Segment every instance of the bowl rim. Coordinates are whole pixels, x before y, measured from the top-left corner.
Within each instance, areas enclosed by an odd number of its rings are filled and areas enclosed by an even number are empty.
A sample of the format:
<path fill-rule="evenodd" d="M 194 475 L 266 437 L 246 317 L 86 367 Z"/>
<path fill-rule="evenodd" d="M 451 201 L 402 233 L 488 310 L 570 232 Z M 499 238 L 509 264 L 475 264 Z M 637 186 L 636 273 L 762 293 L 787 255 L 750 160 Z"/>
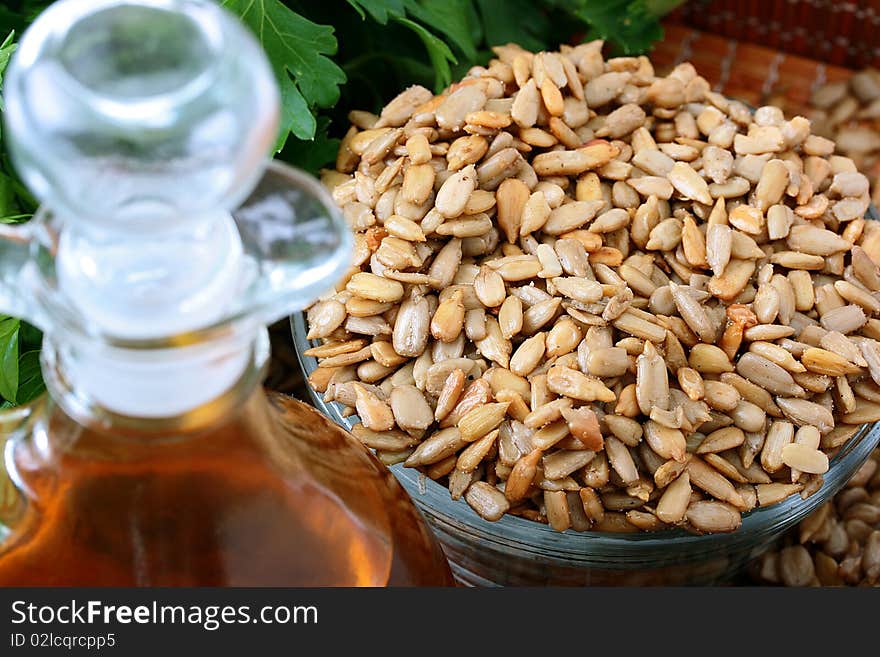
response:
<path fill-rule="evenodd" d="M 832 459 L 822 487 L 804 500 L 797 493 L 774 504 L 744 512 L 741 527 L 731 533 L 698 534 L 675 528 L 651 532 L 623 533 L 567 530 L 559 533 L 546 524 L 507 514 L 497 521 L 489 522 L 480 517 L 463 499 L 452 500 L 447 489 L 417 470 L 397 464 L 389 468 L 417 505 L 429 519 L 470 535 L 485 543 L 506 549 L 514 548 L 543 559 L 552 558 L 569 560 L 579 554 L 603 549 L 620 561 L 638 561 L 654 550 L 668 552 L 670 546 L 685 552 L 730 549 L 736 544 L 754 543 L 762 534 L 769 540 L 811 513 L 841 488 L 877 445 L 880 440 L 880 423 L 865 424 L 840 447 Z M 302 353 L 313 344 L 306 339 L 305 312 L 298 312 L 290 316 L 295 352 L 307 378 L 317 366 L 317 359 Z M 305 381 L 312 403 L 326 416 L 349 431 L 356 416 L 343 418 L 339 403 L 326 401 Z"/>

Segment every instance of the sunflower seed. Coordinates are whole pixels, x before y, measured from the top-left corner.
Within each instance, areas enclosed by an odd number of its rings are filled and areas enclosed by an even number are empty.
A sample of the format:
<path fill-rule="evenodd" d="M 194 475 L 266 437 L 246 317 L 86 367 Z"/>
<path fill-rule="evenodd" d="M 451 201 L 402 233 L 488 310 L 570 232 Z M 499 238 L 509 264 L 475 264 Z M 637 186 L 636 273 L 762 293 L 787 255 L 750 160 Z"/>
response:
<path fill-rule="evenodd" d="M 638 480 L 639 476 L 636 465 L 626 445 L 613 436 L 606 437 L 605 446 L 606 451 L 611 466 L 625 484 L 631 484 Z"/>
<path fill-rule="evenodd" d="M 687 520 L 696 530 L 709 533 L 732 532 L 739 528 L 742 522 L 740 513 L 736 508 L 722 502 L 708 501 L 695 501 L 688 506 L 686 513 Z"/>
<path fill-rule="evenodd" d="M 856 305 L 851 304 L 829 310 L 821 315 L 820 322 L 823 328 L 830 331 L 836 331 L 844 334 L 848 334 L 853 332 L 865 325 L 867 318 L 862 308 Z"/>
<path fill-rule="evenodd" d="M 672 167 L 667 176 L 669 180 L 680 194 L 685 197 L 708 205 L 712 205 L 712 198 L 709 193 L 709 189 L 707 184 L 703 178 L 689 165 L 683 162 L 676 162 Z"/>
<path fill-rule="evenodd" d="M 662 457 L 668 459 L 673 459 L 677 461 L 682 461 L 687 458 L 686 451 L 686 442 L 684 436 L 680 430 L 667 428 L 651 420 L 644 424 L 645 439 L 652 450 Z"/>
<path fill-rule="evenodd" d="M 742 354 L 736 365 L 736 372 L 746 379 L 776 395 L 804 396 L 804 389 L 795 383 L 790 373 L 778 365 L 752 352 Z"/>
<path fill-rule="evenodd" d="M 669 405 L 669 396 L 668 373 L 664 362 L 651 341 L 646 341 L 641 355 L 637 358 L 636 367 L 636 395 L 640 409 L 645 415 L 649 415 L 652 408 L 656 407 L 667 409 Z"/>
<path fill-rule="evenodd" d="M 479 514 L 483 519 L 491 521 L 497 521 L 507 512 L 510 506 L 504 494 L 495 487 L 483 481 L 475 481 L 467 490 L 465 494 L 465 499 L 471 508 Z"/>
<path fill-rule="evenodd" d="M 555 393 L 566 396 L 572 399 L 589 402 L 594 401 L 610 402 L 616 400 L 616 395 L 598 379 L 589 377 L 574 369 L 562 366 L 554 366 L 547 373 L 547 386 Z"/>
<path fill-rule="evenodd" d="M 815 426 L 822 433 L 826 433 L 834 427 L 834 420 L 830 411 L 824 406 L 804 399 L 777 397 L 776 401 L 780 408 L 787 418 L 799 425 L 806 425 Z"/>

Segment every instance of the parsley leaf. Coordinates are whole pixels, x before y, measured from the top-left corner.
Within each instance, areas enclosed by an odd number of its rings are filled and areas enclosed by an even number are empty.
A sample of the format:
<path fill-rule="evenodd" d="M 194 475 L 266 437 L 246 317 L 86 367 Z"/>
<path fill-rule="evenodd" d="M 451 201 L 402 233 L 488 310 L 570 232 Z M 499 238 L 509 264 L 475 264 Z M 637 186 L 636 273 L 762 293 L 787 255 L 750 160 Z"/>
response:
<path fill-rule="evenodd" d="M 314 138 L 317 125 L 311 109 L 332 107 L 339 99 L 339 87 L 346 79 L 342 69 L 328 57 L 337 53 L 337 42 L 332 27 L 313 23 L 287 7 L 279 0 L 222 0 L 223 5 L 236 13 L 257 35 L 271 62 L 280 85 L 283 105 L 282 131 L 277 146 L 280 151 L 291 132 L 300 139 L 307 140 Z"/>
<path fill-rule="evenodd" d="M 601 38 L 611 41 L 621 53 L 628 55 L 637 54 L 647 51 L 655 41 L 663 37 L 663 32 L 658 16 L 648 5 L 648 0 L 604 0 L 600 2 L 588 0 L 579 0 L 575 2 L 563 0 L 559 4 L 560 8 L 565 9 L 590 26 L 585 40 Z M 673 2 L 666 1 L 664 11 L 670 9 Z"/>
<path fill-rule="evenodd" d="M 2 84 L 3 76 L 17 45 L 14 42 L 14 31 L 9 33 L 3 42 L 0 46 L 0 89 L 2 89 Z M 3 111 L 4 107 L 2 95 L 0 95 L 0 111 Z"/>
<path fill-rule="evenodd" d="M 3 74 L 16 47 L 14 40 L 14 31 L 11 31 L 0 45 L 0 75 Z"/>
<path fill-rule="evenodd" d="M 19 360 L 19 385 L 15 400 L 16 404 L 26 404 L 42 394 L 45 389 L 45 384 L 42 375 L 39 354 L 39 350 L 31 350 L 22 354 Z"/>
<path fill-rule="evenodd" d="M 318 173 L 320 169 L 328 163 L 335 160 L 341 139 L 328 137 L 328 131 L 331 120 L 325 116 L 317 116 L 317 127 L 314 139 L 309 141 L 289 140 L 280 155 L 282 159 L 295 162 L 300 167 L 312 173 Z"/>
<path fill-rule="evenodd" d="M 469 0 L 423 0 L 419 2 L 411 2 L 409 13 L 420 22 L 445 36 L 450 40 L 452 45 L 459 49 L 466 59 L 473 64 L 477 59 L 477 43 L 483 34 Z"/>
<path fill-rule="evenodd" d="M 529 50 L 537 51 L 549 47 L 546 36 L 550 29 L 550 23 L 546 14 L 537 3 L 527 0 L 477 0 L 476 4 L 479 10 L 486 42 L 490 46 L 514 42 Z"/>
<path fill-rule="evenodd" d="M 397 18 L 397 22 L 410 28 L 418 35 L 426 47 L 430 59 L 435 71 L 435 92 L 439 93 L 444 88 L 452 82 L 450 64 L 454 64 L 458 61 L 447 45 L 441 40 L 419 24 L 406 18 Z"/>
<path fill-rule="evenodd" d="M 17 396 L 19 384 L 19 333 L 21 324 L 20 320 L 2 315 L 0 319 L 0 395 L 7 401 L 15 402 Z"/>
<path fill-rule="evenodd" d="M 15 199 L 14 180 L 0 170 L 0 223 L 11 223 L 16 216 L 17 210 Z"/>
<path fill-rule="evenodd" d="M 32 215 L 30 211 L 35 208 L 35 203 L 31 195 L 14 175 L 4 153 L 0 153 L 0 223 L 17 223 L 29 219 Z M 2 90 L 3 76 L 17 45 L 14 41 L 15 31 L 9 33 L 0 46 L 0 90 Z M 2 96 L 0 94 L 0 115 L 4 108 Z M 0 147 L 2 147 L 2 133 L 0 133 Z"/>
<path fill-rule="evenodd" d="M 476 47 L 468 32 L 467 20 L 464 14 L 467 0 L 433 1 L 419 3 L 414 0 L 347 0 L 364 19 L 368 15 L 382 26 L 392 20 L 411 29 L 424 44 L 435 73 L 434 88 L 438 93 L 452 82 L 451 64 L 456 64 L 458 60 L 446 43 L 413 18 L 418 18 L 421 22 L 431 26 L 447 36 L 472 58 L 476 56 Z"/>
<path fill-rule="evenodd" d="M 390 18 L 396 18 L 405 17 L 407 6 L 411 4 L 411 0 L 348 0 L 348 2 L 360 15 L 362 19 L 366 18 L 366 14 L 369 14 L 371 18 L 382 25 L 386 25 Z"/>

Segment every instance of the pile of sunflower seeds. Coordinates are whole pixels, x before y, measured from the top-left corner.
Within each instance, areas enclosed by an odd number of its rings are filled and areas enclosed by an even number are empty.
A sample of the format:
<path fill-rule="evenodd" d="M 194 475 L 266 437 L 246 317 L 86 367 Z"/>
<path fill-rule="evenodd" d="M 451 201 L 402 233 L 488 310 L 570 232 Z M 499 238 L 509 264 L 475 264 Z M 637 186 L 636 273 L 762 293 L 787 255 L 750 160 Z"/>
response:
<path fill-rule="evenodd" d="M 819 490 L 833 453 L 865 424 L 880 417 L 880 229 L 863 218 L 869 203 L 868 180 L 801 116 L 787 120 L 775 106 L 750 109 L 713 91 L 688 63 L 659 78 L 647 57 L 603 58 L 599 41 L 535 54 L 514 45 L 496 47 L 495 58 L 437 96 L 417 85 L 398 95 L 378 115 L 354 111 L 334 170 L 322 176 L 357 237 L 353 268 L 338 287 L 308 309 L 309 338 L 320 343 L 306 352 L 320 360 L 309 384 L 361 420 L 352 432 L 387 464 L 403 463 L 444 484 L 488 521 L 513 513 L 563 530 L 638 531 L 680 526 L 699 533 L 737 530 L 743 511 Z"/>
<path fill-rule="evenodd" d="M 876 450 L 872 456 L 850 480 L 842 491 L 801 523 L 789 540 L 790 544 L 777 551 L 766 553 L 754 566 L 752 575 L 758 582 L 791 586 L 880 586 L 880 466 L 880 450 Z"/>
<path fill-rule="evenodd" d="M 880 121 L 880 71 L 869 68 L 858 72 L 845 81 L 828 83 L 817 88 L 811 96 L 808 117 L 811 121 L 814 133 L 833 139 L 837 146 L 837 152 L 850 157 L 856 165 L 870 180 L 874 205 L 880 205 Z"/>

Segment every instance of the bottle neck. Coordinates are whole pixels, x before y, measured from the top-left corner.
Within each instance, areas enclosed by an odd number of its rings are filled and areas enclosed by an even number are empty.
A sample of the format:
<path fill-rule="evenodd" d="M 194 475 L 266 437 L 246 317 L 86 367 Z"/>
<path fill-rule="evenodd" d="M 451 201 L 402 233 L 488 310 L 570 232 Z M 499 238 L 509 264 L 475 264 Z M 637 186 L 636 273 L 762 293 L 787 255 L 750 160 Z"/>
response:
<path fill-rule="evenodd" d="M 159 340 L 214 325 L 233 313 L 241 291 L 250 281 L 254 263 L 244 255 L 241 236 L 232 215 L 220 208 L 172 227 L 157 228 L 146 234 L 123 230 L 114 231 L 78 226 L 76 217 L 58 217 L 61 225 L 54 265 L 59 294 L 77 314 L 102 333 L 126 340 Z M 129 226 L 134 217 L 153 217 L 161 225 L 165 210 L 157 209 L 153 215 L 150 203 L 133 203 L 119 211 L 120 226 Z M 137 355 L 118 353 L 114 357 L 135 360 Z"/>
<path fill-rule="evenodd" d="M 42 355 L 44 376 L 49 393 L 68 415 L 81 424 L 93 429 L 130 434 L 156 434 L 204 429 L 217 423 L 247 400 L 262 380 L 269 353 L 267 332 L 264 328 L 256 332 L 245 332 L 210 342 L 162 349 L 119 349 L 99 343 L 72 344 L 46 337 Z"/>

